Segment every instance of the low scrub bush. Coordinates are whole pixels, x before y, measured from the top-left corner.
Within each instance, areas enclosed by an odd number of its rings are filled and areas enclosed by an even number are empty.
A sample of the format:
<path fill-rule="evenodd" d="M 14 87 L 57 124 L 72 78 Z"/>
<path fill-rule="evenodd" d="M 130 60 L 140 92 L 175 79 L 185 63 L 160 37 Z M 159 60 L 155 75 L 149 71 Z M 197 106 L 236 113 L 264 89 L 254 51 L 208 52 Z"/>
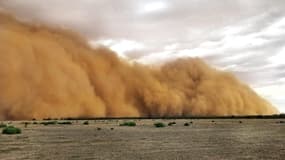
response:
<path fill-rule="evenodd" d="M 281 124 L 284 123 L 285 123 L 285 121 L 278 121 L 280 122 L 276 122 Z"/>
<path fill-rule="evenodd" d="M 136 126 L 136 123 L 131 121 L 129 122 L 125 122 L 120 124 L 120 126 Z"/>
<path fill-rule="evenodd" d="M 154 123 L 154 126 L 157 128 L 161 128 L 166 126 L 164 123 L 160 122 L 156 123 Z"/>
<path fill-rule="evenodd" d="M 31 124 L 31 122 L 21 122 L 21 124 L 25 124 L 26 125 Z"/>
<path fill-rule="evenodd" d="M 8 126 L 7 125 L 2 123 L 0 124 L 0 128 L 4 128 Z"/>
<path fill-rule="evenodd" d="M 175 122 L 169 122 L 168 125 L 169 126 L 175 125 L 177 123 Z"/>
<path fill-rule="evenodd" d="M 86 125 L 89 125 L 89 121 L 86 121 L 82 124 Z"/>
<path fill-rule="evenodd" d="M 4 128 L 2 132 L 2 134 L 21 134 L 21 129 L 19 128 L 17 128 L 13 126 L 8 126 Z"/>
<path fill-rule="evenodd" d="M 68 121 L 64 121 L 62 122 L 58 122 L 58 124 L 63 125 L 72 125 L 72 122 Z"/>
<path fill-rule="evenodd" d="M 189 126 L 191 124 L 187 123 L 184 123 L 184 126 Z"/>
<path fill-rule="evenodd" d="M 59 122 L 55 121 L 44 121 L 46 122 L 41 122 L 41 124 L 46 125 L 55 125 Z"/>

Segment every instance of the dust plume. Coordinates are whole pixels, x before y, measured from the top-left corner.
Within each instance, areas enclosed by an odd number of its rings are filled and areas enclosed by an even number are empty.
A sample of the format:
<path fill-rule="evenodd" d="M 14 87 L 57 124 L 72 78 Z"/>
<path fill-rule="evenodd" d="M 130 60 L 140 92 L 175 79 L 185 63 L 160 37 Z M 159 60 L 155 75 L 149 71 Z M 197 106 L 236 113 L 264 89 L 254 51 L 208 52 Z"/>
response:
<path fill-rule="evenodd" d="M 274 107 L 255 93 L 246 85 L 238 81 L 232 74 L 219 71 L 210 67 L 200 59 L 194 58 L 180 59 L 155 68 L 138 64 L 132 64 L 117 57 L 115 53 L 106 48 L 101 47 L 94 49 L 88 46 L 84 39 L 70 32 L 39 25 L 25 24 L 7 15 L 0 14 L 0 119 L 4 120 L 31 119 L 71 117 L 115 117 L 138 116 L 180 116 L 201 115 L 205 116 L 212 115 L 265 115 L 279 113 Z"/>

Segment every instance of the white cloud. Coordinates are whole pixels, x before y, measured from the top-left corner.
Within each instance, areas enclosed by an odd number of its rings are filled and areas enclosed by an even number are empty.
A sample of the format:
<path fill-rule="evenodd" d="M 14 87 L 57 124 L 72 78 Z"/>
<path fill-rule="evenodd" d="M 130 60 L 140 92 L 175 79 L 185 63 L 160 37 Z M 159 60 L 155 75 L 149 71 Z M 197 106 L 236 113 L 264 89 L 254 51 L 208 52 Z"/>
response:
<path fill-rule="evenodd" d="M 119 40 L 107 39 L 106 40 L 92 41 L 89 42 L 91 46 L 103 45 L 104 46 L 109 47 L 109 48 L 117 53 L 118 53 L 119 56 L 123 58 L 127 58 L 128 57 L 124 54 L 127 52 L 138 50 L 142 50 L 145 46 L 141 43 L 135 41 L 123 39 Z"/>
<path fill-rule="evenodd" d="M 268 59 L 270 60 L 272 64 L 276 65 L 285 64 L 284 59 L 285 61 L 285 47 L 283 47 L 280 51 L 280 52 L 275 55 L 274 55 Z"/>
<path fill-rule="evenodd" d="M 148 14 L 157 12 L 162 11 L 168 8 L 168 6 L 166 2 L 167 1 L 159 0 L 161 1 L 157 1 L 147 2 L 147 3 L 142 5 L 141 7 L 140 5 L 139 13 L 144 14 Z"/>
<path fill-rule="evenodd" d="M 285 17 L 284 17 L 278 21 L 274 23 L 264 30 L 264 35 L 267 36 L 277 36 L 284 35 L 285 33 Z"/>
<path fill-rule="evenodd" d="M 261 87 L 259 88 L 255 88 L 255 91 L 259 93 L 261 95 L 266 99 L 271 101 L 273 104 L 273 105 L 277 107 L 281 113 L 285 113 L 285 97 L 284 99 L 285 91 L 285 83 L 283 84 L 277 85 L 273 85 Z"/>
<path fill-rule="evenodd" d="M 175 44 L 171 44 L 164 47 L 164 50 L 176 50 L 179 45 L 178 43 L 173 43 Z"/>

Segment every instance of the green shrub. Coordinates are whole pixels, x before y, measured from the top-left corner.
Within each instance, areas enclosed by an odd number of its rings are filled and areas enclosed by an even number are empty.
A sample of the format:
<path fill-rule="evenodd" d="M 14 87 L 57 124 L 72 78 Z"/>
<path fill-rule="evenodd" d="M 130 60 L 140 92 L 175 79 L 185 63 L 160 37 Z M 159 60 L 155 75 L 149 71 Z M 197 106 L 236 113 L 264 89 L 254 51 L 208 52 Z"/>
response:
<path fill-rule="evenodd" d="M 184 126 L 189 126 L 191 124 L 187 123 L 184 123 Z"/>
<path fill-rule="evenodd" d="M 34 125 L 38 124 L 38 122 L 33 122 Z"/>
<path fill-rule="evenodd" d="M 2 123 L 0 124 L 0 128 L 4 128 L 8 126 L 7 125 Z"/>
<path fill-rule="evenodd" d="M 157 128 L 161 128 L 166 126 L 164 123 L 160 122 L 156 123 L 154 123 L 154 126 Z"/>
<path fill-rule="evenodd" d="M 55 125 L 59 122 L 55 121 L 44 121 L 46 122 L 41 122 L 41 124 L 46 125 Z"/>
<path fill-rule="evenodd" d="M 21 124 L 26 124 L 24 125 L 32 124 L 29 122 L 21 122 Z"/>
<path fill-rule="evenodd" d="M 175 125 L 177 123 L 175 122 L 169 122 L 168 125 L 169 126 Z"/>
<path fill-rule="evenodd" d="M 17 128 L 13 126 L 9 126 L 5 128 L 4 128 L 2 132 L 2 134 L 21 134 L 21 129 L 19 128 Z"/>
<path fill-rule="evenodd" d="M 128 122 L 125 122 L 120 124 L 120 126 L 136 126 L 136 123 L 132 121 Z"/>
<path fill-rule="evenodd" d="M 89 121 L 86 121 L 82 124 L 86 125 L 89 125 Z"/>
<path fill-rule="evenodd" d="M 27 128 L 28 124 L 31 124 L 28 122 L 23 123 L 25 124 L 25 128 Z"/>
<path fill-rule="evenodd" d="M 63 125 L 72 125 L 72 122 L 68 121 L 63 121 L 65 122 L 58 122 L 58 124 Z"/>

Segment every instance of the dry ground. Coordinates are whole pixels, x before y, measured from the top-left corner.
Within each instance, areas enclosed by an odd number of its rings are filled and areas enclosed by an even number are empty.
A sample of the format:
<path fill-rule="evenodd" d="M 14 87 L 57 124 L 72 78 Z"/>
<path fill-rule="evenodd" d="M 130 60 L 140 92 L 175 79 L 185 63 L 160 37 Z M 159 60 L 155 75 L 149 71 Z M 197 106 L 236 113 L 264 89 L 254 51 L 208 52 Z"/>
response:
<path fill-rule="evenodd" d="M 14 126 L 22 127 L 22 135 L 0 135 L 0 160 L 7 160 L 26 159 L 29 160 L 49 160 L 100 159 L 104 160 L 113 159 L 133 160 L 140 159 L 154 160 L 193 159 L 208 159 L 212 160 L 229 159 L 284 159 L 285 155 L 285 124 L 275 123 L 281 120 L 251 119 L 244 119 L 240 120 L 236 119 L 218 119 L 212 120 L 208 119 L 192 120 L 186 119 L 184 120 L 135 120 L 138 126 L 134 127 L 123 127 L 117 125 L 124 120 L 90 120 L 88 125 L 82 125 L 83 121 L 72 121 L 73 125 L 34 125 L 30 124 L 26 129 L 21 122 L 12 122 Z M 158 121 L 166 123 L 173 121 L 177 123 L 175 126 L 160 128 L 153 127 L 153 123 Z M 194 123 L 187 127 L 182 124 L 192 121 Z M 98 126 L 102 130 L 97 130 Z M 114 127 L 114 130 L 109 129 Z"/>

